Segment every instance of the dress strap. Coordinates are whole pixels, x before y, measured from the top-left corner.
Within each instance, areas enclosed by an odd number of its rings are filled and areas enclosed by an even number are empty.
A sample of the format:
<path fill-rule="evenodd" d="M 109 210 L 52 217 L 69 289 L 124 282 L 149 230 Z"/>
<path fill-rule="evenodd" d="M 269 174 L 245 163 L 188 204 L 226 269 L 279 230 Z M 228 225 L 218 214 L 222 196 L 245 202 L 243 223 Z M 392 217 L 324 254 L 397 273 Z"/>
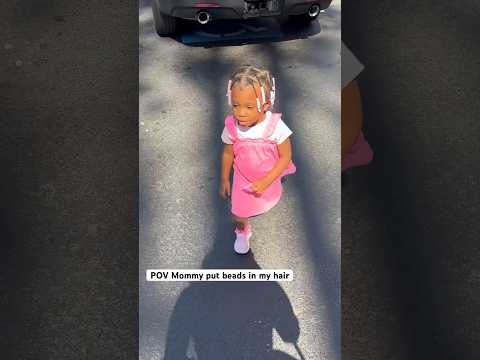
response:
<path fill-rule="evenodd" d="M 227 129 L 232 140 L 235 141 L 237 140 L 237 131 L 234 117 L 231 115 L 230 115 L 225 118 L 225 126 Z"/>
<path fill-rule="evenodd" d="M 269 122 L 266 127 L 263 135 L 263 139 L 267 140 L 274 132 L 276 128 L 278 122 L 281 118 L 282 114 L 280 113 L 272 113 L 270 117 Z"/>

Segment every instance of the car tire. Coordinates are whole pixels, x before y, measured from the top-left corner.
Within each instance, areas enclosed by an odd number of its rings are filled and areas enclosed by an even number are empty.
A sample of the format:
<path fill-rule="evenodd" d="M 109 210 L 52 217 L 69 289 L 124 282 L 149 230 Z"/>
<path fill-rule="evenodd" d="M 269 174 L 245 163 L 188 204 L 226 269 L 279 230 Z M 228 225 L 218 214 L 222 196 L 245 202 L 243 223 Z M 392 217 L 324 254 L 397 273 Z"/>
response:
<path fill-rule="evenodd" d="M 158 35 L 163 37 L 164 36 L 174 35 L 178 31 L 178 27 L 179 21 L 177 18 L 166 15 L 161 12 L 158 4 L 158 0 L 152 0 L 152 9 L 154 20 L 155 29 Z"/>

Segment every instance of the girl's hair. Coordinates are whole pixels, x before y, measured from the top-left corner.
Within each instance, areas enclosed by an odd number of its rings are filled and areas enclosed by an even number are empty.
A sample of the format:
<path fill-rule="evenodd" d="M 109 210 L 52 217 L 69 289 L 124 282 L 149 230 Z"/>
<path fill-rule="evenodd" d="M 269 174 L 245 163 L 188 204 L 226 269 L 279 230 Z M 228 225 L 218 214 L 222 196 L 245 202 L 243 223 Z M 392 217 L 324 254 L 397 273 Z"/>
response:
<path fill-rule="evenodd" d="M 232 75 L 230 79 L 231 81 L 231 85 L 230 90 L 235 84 L 255 86 L 254 85 L 256 82 L 260 87 L 264 86 L 265 91 L 268 98 L 272 90 L 273 86 L 272 77 L 269 71 L 265 69 L 261 69 L 250 65 L 243 65 L 236 70 Z"/>

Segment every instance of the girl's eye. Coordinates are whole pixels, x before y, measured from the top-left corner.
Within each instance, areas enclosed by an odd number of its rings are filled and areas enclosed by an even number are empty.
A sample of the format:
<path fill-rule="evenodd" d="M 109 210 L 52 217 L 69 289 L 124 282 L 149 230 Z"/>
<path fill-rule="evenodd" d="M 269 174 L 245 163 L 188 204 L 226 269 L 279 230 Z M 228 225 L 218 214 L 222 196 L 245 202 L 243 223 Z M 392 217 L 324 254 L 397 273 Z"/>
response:
<path fill-rule="evenodd" d="M 253 106 L 248 106 L 247 108 L 249 109 L 253 109 Z"/>

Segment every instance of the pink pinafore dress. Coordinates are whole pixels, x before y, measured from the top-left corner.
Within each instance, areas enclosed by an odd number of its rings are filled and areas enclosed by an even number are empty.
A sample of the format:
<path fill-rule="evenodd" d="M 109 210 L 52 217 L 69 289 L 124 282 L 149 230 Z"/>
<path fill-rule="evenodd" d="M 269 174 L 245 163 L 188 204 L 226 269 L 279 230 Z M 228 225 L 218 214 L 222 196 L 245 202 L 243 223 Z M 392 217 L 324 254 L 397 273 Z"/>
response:
<path fill-rule="evenodd" d="M 246 218 L 264 213 L 274 207 L 280 199 L 282 194 L 282 190 L 281 177 L 294 173 L 296 168 L 292 160 L 282 175 L 278 178 L 259 196 L 251 191 L 250 186 L 253 182 L 266 176 L 272 169 L 279 159 L 279 154 L 276 142 L 268 139 L 273 133 L 282 114 L 273 113 L 270 117 L 264 120 L 269 122 L 266 127 L 262 137 L 257 139 L 241 138 L 237 137 L 236 121 L 232 115 L 228 116 L 225 120 L 225 125 L 233 141 L 234 163 L 234 172 L 231 198 L 232 204 L 232 213 L 237 216 Z"/>

